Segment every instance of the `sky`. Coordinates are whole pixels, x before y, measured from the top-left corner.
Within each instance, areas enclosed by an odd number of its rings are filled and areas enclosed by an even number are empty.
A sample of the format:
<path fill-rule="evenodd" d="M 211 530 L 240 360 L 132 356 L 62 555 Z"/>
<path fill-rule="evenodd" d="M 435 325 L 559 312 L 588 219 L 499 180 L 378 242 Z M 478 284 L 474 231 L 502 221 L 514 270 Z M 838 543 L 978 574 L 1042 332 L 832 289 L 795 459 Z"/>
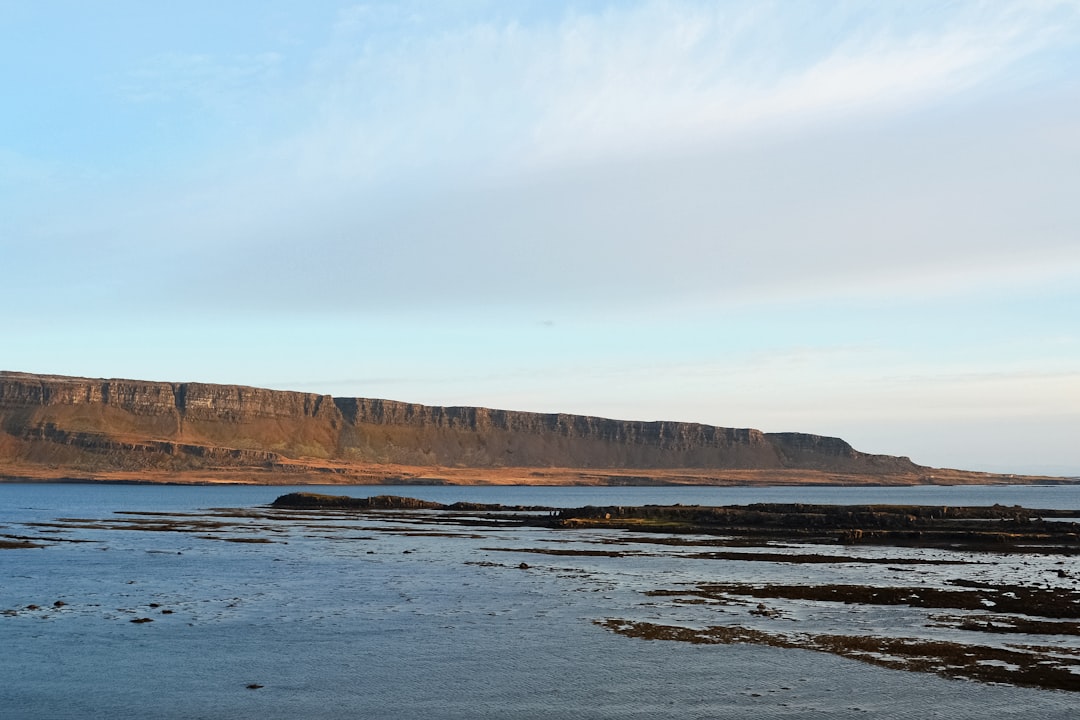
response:
<path fill-rule="evenodd" d="M 225 383 L 425 403 L 689 422 L 839 436 L 863 452 L 908 456 L 922 465 L 1002 472 L 1080 475 L 1080 1 L 834 2 L 562 1 L 358 2 L 259 0 L 170 3 L 0 0 L 0 303 L 0 369 L 94 377 Z"/>

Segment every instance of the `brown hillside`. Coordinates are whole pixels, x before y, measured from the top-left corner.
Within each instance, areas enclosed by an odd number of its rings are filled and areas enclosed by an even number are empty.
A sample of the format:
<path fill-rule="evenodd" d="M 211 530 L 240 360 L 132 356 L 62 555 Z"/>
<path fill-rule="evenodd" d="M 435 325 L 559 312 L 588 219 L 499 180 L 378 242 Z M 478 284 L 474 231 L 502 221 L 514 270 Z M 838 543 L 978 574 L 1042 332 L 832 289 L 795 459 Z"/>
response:
<path fill-rule="evenodd" d="M 543 414 L 468 407 L 434 407 L 375 399 L 347 398 L 237 386 L 96 379 L 0 372 L 0 475 L 11 478 L 164 479 L 183 481 L 326 482 L 438 481 L 453 482 L 582 482 L 586 483 L 725 482 L 741 475 L 744 481 L 926 482 L 927 471 L 906 458 L 861 454 L 841 439 L 798 433 L 771 433 L 687 423 L 626 421 L 562 414 Z"/>

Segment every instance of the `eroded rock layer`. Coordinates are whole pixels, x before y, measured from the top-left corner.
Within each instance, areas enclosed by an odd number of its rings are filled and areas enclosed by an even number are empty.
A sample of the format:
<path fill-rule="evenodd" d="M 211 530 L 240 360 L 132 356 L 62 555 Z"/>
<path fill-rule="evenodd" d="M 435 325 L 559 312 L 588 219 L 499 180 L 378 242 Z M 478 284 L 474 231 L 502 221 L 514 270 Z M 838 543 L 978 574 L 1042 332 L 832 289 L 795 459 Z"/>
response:
<path fill-rule="evenodd" d="M 288 471 L 296 460 L 487 468 L 520 467 L 611 468 L 805 469 L 855 473 L 910 473 L 921 470 L 907 458 L 862 454 L 841 439 L 798 433 L 766 433 L 750 428 L 724 428 L 691 423 L 626 421 L 565 414 L 544 414 L 471 407 L 434 407 L 379 399 L 349 398 L 239 386 L 81 378 L 0 372 L 0 461 L 61 465 L 91 470 L 133 470 L 154 468 L 173 471 L 228 467 Z"/>

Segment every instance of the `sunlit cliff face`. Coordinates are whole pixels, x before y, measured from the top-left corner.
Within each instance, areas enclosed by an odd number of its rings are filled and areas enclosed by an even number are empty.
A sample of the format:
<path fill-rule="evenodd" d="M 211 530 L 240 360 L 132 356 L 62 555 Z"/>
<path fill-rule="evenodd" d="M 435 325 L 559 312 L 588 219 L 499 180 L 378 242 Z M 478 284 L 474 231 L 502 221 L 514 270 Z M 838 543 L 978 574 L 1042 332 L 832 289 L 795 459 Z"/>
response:
<path fill-rule="evenodd" d="M 859 473 L 900 473 L 920 470 L 907 459 L 861 454 L 841 439 L 798 433 L 767 434 L 755 429 L 722 428 L 692 423 L 626 421 L 565 414 L 544 414 L 469 407 L 434 407 L 383 400 L 347 398 L 237 386 L 90 379 L 6 373 L 0 375 L 0 408 L 13 458 L 102 469 L 133 470 L 143 467 L 171 469 L 284 465 L 289 458 L 478 468 L 525 467 L 665 469 L 801 469 Z"/>

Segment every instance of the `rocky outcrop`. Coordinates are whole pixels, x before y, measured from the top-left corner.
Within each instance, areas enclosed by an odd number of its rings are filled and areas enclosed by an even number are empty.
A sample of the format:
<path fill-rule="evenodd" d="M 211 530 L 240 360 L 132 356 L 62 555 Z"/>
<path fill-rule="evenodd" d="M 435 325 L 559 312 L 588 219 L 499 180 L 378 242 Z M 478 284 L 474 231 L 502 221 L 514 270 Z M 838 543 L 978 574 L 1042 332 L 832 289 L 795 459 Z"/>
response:
<path fill-rule="evenodd" d="M 371 510 L 375 509 L 386 510 L 436 510 L 448 509 L 447 505 L 441 503 L 400 496 L 383 495 L 363 498 L 303 492 L 280 495 L 270 506 L 280 509 L 320 509 L 343 510 Z"/>
<path fill-rule="evenodd" d="M 180 470 L 213 466 L 281 469 L 297 458 L 406 465 L 493 468 L 507 467 L 775 469 L 798 468 L 857 473 L 913 472 L 920 469 L 908 459 L 859 453 L 841 439 L 798 433 L 766 433 L 750 428 L 725 428 L 692 423 L 626 421 L 566 414 L 545 414 L 470 407 L 435 407 L 379 399 L 347 398 L 228 385 L 93 379 L 0 372 L 0 459 L 66 464 L 75 467 L 130 469 L 153 467 Z"/>

